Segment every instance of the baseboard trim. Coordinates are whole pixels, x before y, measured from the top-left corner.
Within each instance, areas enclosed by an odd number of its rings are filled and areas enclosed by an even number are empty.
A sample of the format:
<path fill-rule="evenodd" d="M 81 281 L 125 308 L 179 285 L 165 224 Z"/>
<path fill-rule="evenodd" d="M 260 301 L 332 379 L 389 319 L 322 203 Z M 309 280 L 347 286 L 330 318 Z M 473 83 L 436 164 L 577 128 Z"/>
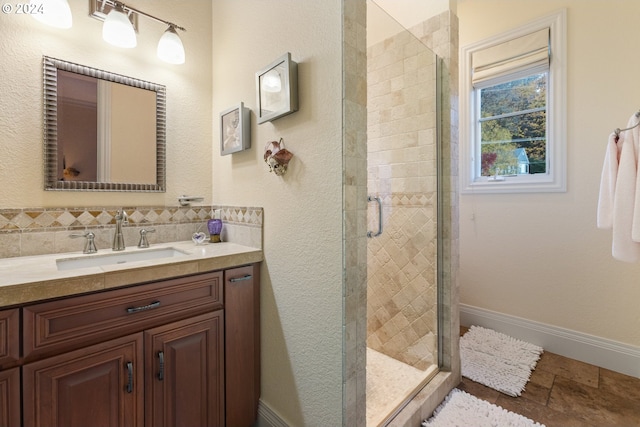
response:
<path fill-rule="evenodd" d="M 258 405 L 258 419 L 256 425 L 258 427 L 290 427 L 288 423 L 283 420 L 281 416 L 268 405 L 260 399 Z"/>
<path fill-rule="evenodd" d="M 518 317 L 460 303 L 460 325 L 465 326 L 477 325 L 495 330 L 511 336 L 543 347 L 547 351 L 568 357 L 631 376 L 640 378 L 640 347 L 630 345 L 607 339 Z"/>

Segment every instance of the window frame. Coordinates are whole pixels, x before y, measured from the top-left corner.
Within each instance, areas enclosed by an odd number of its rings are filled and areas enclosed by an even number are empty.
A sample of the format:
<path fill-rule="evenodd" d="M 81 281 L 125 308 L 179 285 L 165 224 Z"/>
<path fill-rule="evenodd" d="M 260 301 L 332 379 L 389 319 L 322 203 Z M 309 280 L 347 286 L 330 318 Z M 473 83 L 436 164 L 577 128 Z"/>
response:
<path fill-rule="evenodd" d="M 561 192 L 566 192 L 566 11 L 564 9 L 514 29 L 463 47 L 460 52 L 460 139 L 461 143 L 460 162 L 461 194 L 494 193 Z M 479 88 L 472 85 L 471 58 L 474 52 L 526 35 L 545 28 L 549 28 L 551 53 L 547 79 L 547 153 L 547 172 L 543 174 L 522 175 L 506 177 L 502 180 L 494 180 L 488 177 L 482 177 L 480 171 L 480 146 L 478 113 L 480 109 Z M 524 70 L 490 80 L 477 85 L 482 88 L 517 79 L 540 71 L 540 66 L 533 66 Z"/>

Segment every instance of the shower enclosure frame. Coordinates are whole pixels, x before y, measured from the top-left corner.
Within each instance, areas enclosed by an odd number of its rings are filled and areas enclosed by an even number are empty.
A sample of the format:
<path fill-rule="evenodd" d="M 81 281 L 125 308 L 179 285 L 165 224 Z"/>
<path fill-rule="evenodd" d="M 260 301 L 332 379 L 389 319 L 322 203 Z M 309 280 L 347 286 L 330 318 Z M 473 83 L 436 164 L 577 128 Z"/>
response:
<path fill-rule="evenodd" d="M 362 89 L 367 81 L 366 58 L 366 0 L 343 0 L 343 134 L 343 243 L 344 247 L 343 322 L 343 389 L 342 426 L 366 426 L 366 255 L 367 177 L 366 140 L 366 95 Z M 438 194 L 439 204 L 444 210 L 442 225 L 444 237 L 438 250 L 445 255 L 438 266 L 440 287 L 438 297 L 441 301 L 438 327 L 440 340 L 438 361 L 441 370 L 393 419 L 393 426 L 414 426 L 417 419 L 426 419 L 444 398 L 460 381 L 459 341 L 458 238 L 458 126 L 457 122 L 458 74 L 458 17 L 448 8 L 425 23 L 425 28 L 439 28 L 439 35 L 430 39 L 420 38 L 442 61 L 442 81 L 440 133 L 441 149 L 438 159 L 442 162 Z"/>

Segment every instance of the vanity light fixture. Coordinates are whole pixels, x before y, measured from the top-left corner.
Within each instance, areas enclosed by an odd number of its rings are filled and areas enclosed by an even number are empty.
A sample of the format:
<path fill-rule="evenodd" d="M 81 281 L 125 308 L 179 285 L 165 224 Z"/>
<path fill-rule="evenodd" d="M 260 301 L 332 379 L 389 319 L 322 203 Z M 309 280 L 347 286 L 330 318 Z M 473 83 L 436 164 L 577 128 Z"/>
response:
<path fill-rule="evenodd" d="M 185 60 L 185 51 L 181 40 L 176 30 L 186 31 L 186 29 L 171 22 L 161 19 L 116 0 L 90 0 L 91 16 L 104 21 L 103 30 L 103 39 L 111 44 L 120 47 L 131 48 L 137 45 L 134 24 L 138 15 L 143 16 L 164 24 L 168 27 L 160 39 L 157 48 L 157 56 L 163 61 L 174 64 L 183 64 Z"/>
<path fill-rule="evenodd" d="M 103 25 L 102 34 L 104 40 L 109 43 L 115 46 L 125 48 L 132 48 L 136 47 L 137 43 L 136 35 L 133 26 L 123 8 L 123 3 L 116 2 L 114 7 L 107 15 Z"/>
<path fill-rule="evenodd" d="M 29 6 L 29 13 L 37 20 L 42 23 L 58 28 L 67 29 L 72 27 L 72 14 L 67 0 L 31 0 Z"/>
<path fill-rule="evenodd" d="M 160 39 L 157 48 L 157 56 L 164 61 L 173 64 L 183 64 L 185 61 L 185 53 L 183 45 L 173 25 L 169 25 L 168 29 L 164 33 Z"/>

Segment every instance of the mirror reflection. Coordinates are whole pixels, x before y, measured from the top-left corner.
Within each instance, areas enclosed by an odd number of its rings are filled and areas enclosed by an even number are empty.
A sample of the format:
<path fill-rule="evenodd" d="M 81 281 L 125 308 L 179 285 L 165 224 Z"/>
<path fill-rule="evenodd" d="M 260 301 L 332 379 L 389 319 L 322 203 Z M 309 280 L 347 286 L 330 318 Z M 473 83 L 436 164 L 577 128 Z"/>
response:
<path fill-rule="evenodd" d="M 45 57 L 45 189 L 65 190 L 164 191 L 165 183 L 164 151 L 165 147 L 165 88 L 159 85 L 67 62 Z"/>

